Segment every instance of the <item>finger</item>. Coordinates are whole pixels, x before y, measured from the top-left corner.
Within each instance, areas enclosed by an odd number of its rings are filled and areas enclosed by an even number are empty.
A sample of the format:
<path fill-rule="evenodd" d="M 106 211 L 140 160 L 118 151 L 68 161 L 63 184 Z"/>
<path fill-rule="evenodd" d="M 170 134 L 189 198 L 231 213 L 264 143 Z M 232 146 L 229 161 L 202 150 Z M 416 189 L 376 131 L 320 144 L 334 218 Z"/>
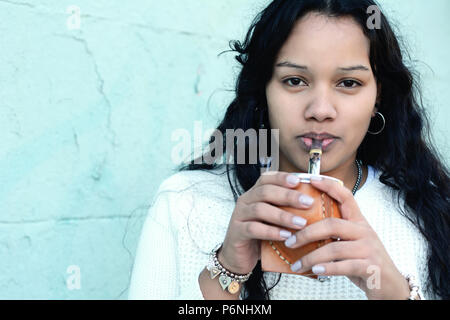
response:
<path fill-rule="evenodd" d="M 357 240 L 363 237 L 366 231 L 366 228 L 354 222 L 336 218 L 327 218 L 306 226 L 301 230 L 296 232 L 291 238 L 286 241 L 285 245 L 291 248 L 298 248 L 312 242 L 320 240 L 324 240 L 332 238 L 339 238 L 342 240 Z"/>
<path fill-rule="evenodd" d="M 368 260 L 364 259 L 350 259 L 347 260 L 335 262 L 321 263 L 312 267 L 313 273 L 319 275 L 325 275 L 346 276 L 350 277 L 354 276 L 364 278 L 362 277 L 367 277 L 367 271 L 369 267 Z"/>
<path fill-rule="evenodd" d="M 336 181 L 329 179 L 325 179 L 318 177 L 312 177 L 311 182 L 312 186 L 326 193 L 338 202 L 338 206 L 341 212 L 343 219 L 355 221 L 366 220 L 362 214 L 355 200 L 351 191 Z"/>
<path fill-rule="evenodd" d="M 300 180 L 297 175 L 286 172 L 278 171 L 268 171 L 270 172 L 265 172 L 261 174 L 261 175 L 253 187 L 258 187 L 262 185 L 269 184 L 276 185 L 288 188 L 292 188 L 297 186 L 299 184 Z"/>
<path fill-rule="evenodd" d="M 244 211 L 247 211 L 243 220 L 240 221 L 259 221 L 269 223 L 277 226 L 295 229 L 299 230 L 307 224 L 307 220 L 303 218 L 286 211 L 267 203 L 263 202 L 257 202 L 245 207 Z"/>
<path fill-rule="evenodd" d="M 313 198 L 296 190 L 288 189 L 284 187 L 273 185 L 265 184 L 267 185 L 262 185 L 256 188 L 251 192 L 247 198 L 247 203 L 265 202 L 270 203 L 274 205 L 281 206 L 287 206 L 295 208 L 304 209 L 309 209 L 314 202 Z"/>
<path fill-rule="evenodd" d="M 368 255 L 367 249 L 363 245 L 361 242 L 355 241 L 339 241 L 330 243 L 311 252 L 304 256 L 300 259 L 300 263 L 297 263 L 296 266 L 301 266 L 301 270 L 296 271 L 299 272 L 305 272 L 309 270 L 314 266 L 320 264 L 327 263 L 331 261 L 335 262 L 340 261 L 351 259 L 366 259 Z"/>
<path fill-rule="evenodd" d="M 282 229 L 282 228 L 265 224 L 261 222 L 253 221 L 248 222 L 244 222 L 240 224 L 240 233 L 244 240 L 254 240 L 252 239 L 261 240 L 284 241 L 292 234 L 290 231 Z"/>

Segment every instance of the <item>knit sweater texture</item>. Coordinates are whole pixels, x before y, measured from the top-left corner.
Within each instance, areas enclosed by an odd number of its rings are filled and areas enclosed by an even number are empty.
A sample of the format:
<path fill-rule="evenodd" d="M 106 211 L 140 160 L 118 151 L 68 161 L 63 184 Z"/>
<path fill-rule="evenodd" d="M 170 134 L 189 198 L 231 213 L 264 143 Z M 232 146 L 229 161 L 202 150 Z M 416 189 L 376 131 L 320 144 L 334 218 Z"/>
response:
<path fill-rule="evenodd" d="M 128 299 L 204 299 L 197 279 L 208 262 L 208 255 L 215 246 L 224 240 L 235 203 L 226 172 L 223 168 L 210 171 L 199 170 L 178 172 L 165 179 L 154 196 L 142 229 L 136 253 L 128 295 Z M 397 205 L 396 191 L 379 181 L 380 172 L 368 165 L 368 177 L 364 184 L 356 193 L 354 197 L 363 215 L 377 234 L 400 273 L 414 275 L 421 288 L 419 292 L 423 299 L 432 299 L 424 289 L 427 276 L 427 245 L 423 237 L 417 229 L 401 212 L 401 207 L 406 213 L 403 200 Z M 323 282 L 299 275 L 282 274 L 279 282 L 270 292 L 270 298 L 274 300 L 351 300 L 367 299 L 365 293 L 344 276 L 333 276 L 330 281 Z M 279 273 L 265 272 L 264 277 L 269 288 L 278 281 Z M 230 179 L 234 184 L 234 174 L 230 172 Z M 238 185 L 240 192 L 244 192 L 242 188 Z"/>

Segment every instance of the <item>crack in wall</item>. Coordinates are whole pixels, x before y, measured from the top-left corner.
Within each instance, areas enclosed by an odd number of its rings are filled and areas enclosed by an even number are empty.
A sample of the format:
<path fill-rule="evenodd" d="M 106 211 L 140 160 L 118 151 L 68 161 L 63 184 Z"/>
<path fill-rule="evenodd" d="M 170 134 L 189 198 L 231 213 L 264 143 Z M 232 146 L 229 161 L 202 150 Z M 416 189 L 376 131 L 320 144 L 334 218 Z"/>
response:
<path fill-rule="evenodd" d="M 116 18 L 105 17 L 97 15 L 89 14 L 84 14 L 80 14 L 80 19 L 88 19 L 100 21 L 105 21 L 109 23 L 121 24 L 126 26 L 149 30 L 159 34 L 164 32 L 176 34 L 183 36 L 195 37 L 204 38 L 213 41 L 224 41 L 228 42 L 230 39 L 224 36 L 215 36 L 208 34 L 165 27 L 159 27 L 150 25 L 143 23 L 137 23 L 126 21 L 121 20 Z M 7 0 L 0 0 L 0 4 L 1 3 L 24 7 L 28 7 L 36 10 L 39 6 L 26 2 L 22 2 Z M 64 11 L 54 11 L 47 7 L 39 7 L 40 11 L 47 14 L 68 16 L 68 14 Z"/>
<path fill-rule="evenodd" d="M 20 122 L 14 107 L 9 107 L 11 106 L 5 105 L 6 109 L 9 110 L 8 119 L 9 123 L 13 124 L 14 127 L 10 132 L 14 134 L 20 138 L 22 137 L 22 130 Z"/>
<path fill-rule="evenodd" d="M 13 5 L 22 6 L 26 6 L 32 8 L 36 8 L 36 6 L 32 4 L 24 2 L 20 2 L 7 0 L 0 0 L 0 2 L 9 4 Z"/>
<path fill-rule="evenodd" d="M 152 58 L 151 61 L 154 64 L 152 65 L 156 65 L 156 64 L 153 57 L 153 53 L 148 47 L 147 41 L 145 40 L 139 32 L 136 32 L 134 33 L 136 36 L 142 43 L 143 44 L 142 49 L 149 54 L 150 57 Z"/>
<path fill-rule="evenodd" d="M 91 175 L 91 177 L 93 180 L 97 182 L 101 180 L 103 172 L 103 170 L 106 164 L 107 157 L 105 154 L 104 157 L 100 164 L 99 162 L 94 169 L 94 171 Z"/>
<path fill-rule="evenodd" d="M 147 213 L 143 214 L 137 214 L 132 216 L 128 215 L 105 216 L 91 217 L 68 217 L 56 219 L 49 219 L 33 220 L 11 221 L 0 221 L 0 225 L 12 225 L 16 224 L 19 225 L 28 224 L 49 223 L 72 222 L 86 221 L 95 220 L 104 220 L 125 219 L 129 219 L 142 218 L 146 217 Z"/>
<path fill-rule="evenodd" d="M 77 153 L 80 153 L 80 148 L 78 140 L 78 138 L 75 128 L 72 128 L 74 141 L 76 147 Z"/>
<path fill-rule="evenodd" d="M 135 23 L 126 21 L 122 21 L 118 19 L 104 17 L 96 15 L 88 14 L 81 14 L 79 18 L 84 18 L 101 21 L 105 21 L 111 23 L 121 24 L 126 26 L 149 30 L 158 34 L 166 32 L 180 35 L 184 36 L 204 38 L 210 40 L 223 40 L 228 42 L 230 40 L 226 37 L 220 37 L 214 36 L 207 34 L 189 31 L 175 29 L 171 28 L 163 27 L 158 27 L 142 23 Z"/>
<path fill-rule="evenodd" d="M 112 128 L 112 120 L 111 122 L 112 114 L 112 105 L 109 99 L 105 93 L 104 88 L 105 82 L 99 70 L 98 65 L 94 56 L 88 45 L 87 41 L 83 38 L 78 37 L 73 35 L 59 34 L 54 33 L 53 35 L 55 36 L 64 38 L 76 41 L 79 43 L 81 43 L 86 53 L 90 58 L 93 64 L 95 74 L 96 74 L 98 84 L 97 89 L 98 93 L 102 96 L 107 108 L 107 125 L 106 125 L 109 135 L 108 139 L 109 139 L 111 144 L 114 149 L 117 147 L 116 138 L 116 134 Z"/>

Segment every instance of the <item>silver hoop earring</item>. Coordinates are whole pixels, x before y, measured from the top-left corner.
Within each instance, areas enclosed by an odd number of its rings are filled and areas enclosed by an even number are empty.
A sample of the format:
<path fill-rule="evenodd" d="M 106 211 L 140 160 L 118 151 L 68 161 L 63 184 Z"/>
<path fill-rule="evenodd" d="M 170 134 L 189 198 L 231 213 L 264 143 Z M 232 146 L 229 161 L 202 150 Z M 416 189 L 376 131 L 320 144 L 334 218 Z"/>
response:
<path fill-rule="evenodd" d="M 380 115 L 383 122 L 382 128 L 378 131 L 376 132 L 372 132 L 368 130 L 368 133 L 373 135 L 377 135 L 383 131 L 385 127 L 385 122 L 386 124 L 384 116 L 379 112 L 376 112 L 376 116 L 377 114 Z"/>

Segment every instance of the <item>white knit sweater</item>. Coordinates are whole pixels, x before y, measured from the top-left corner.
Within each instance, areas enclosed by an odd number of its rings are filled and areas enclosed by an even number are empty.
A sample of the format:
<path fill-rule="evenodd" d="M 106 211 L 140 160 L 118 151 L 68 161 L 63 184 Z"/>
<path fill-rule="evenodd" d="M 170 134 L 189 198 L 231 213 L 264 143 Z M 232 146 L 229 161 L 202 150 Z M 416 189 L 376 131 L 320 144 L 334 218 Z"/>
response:
<path fill-rule="evenodd" d="M 223 168 L 212 171 L 221 175 L 215 175 L 207 171 L 184 171 L 176 173 L 163 181 L 155 197 L 143 227 L 137 250 L 129 291 L 129 299 L 204 299 L 199 286 L 198 277 L 208 261 L 208 254 L 217 244 L 223 242 L 235 204 L 226 173 Z M 421 288 L 420 293 L 423 299 L 433 298 L 424 289 L 427 274 L 426 255 L 426 242 L 411 222 L 399 213 L 394 192 L 378 180 L 380 173 L 369 166 L 369 176 L 361 189 L 356 192 L 355 197 L 361 211 L 381 240 L 391 258 L 401 273 L 414 275 Z M 367 299 L 365 293 L 344 276 L 336 276 L 326 283 L 298 275 L 283 274 L 280 281 L 270 292 L 270 297 L 275 300 L 290 299 L 294 300 L 313 299 Z M 279 274 L 266 272 L 264 276 L 269 287 L 276 282 Z"/>

